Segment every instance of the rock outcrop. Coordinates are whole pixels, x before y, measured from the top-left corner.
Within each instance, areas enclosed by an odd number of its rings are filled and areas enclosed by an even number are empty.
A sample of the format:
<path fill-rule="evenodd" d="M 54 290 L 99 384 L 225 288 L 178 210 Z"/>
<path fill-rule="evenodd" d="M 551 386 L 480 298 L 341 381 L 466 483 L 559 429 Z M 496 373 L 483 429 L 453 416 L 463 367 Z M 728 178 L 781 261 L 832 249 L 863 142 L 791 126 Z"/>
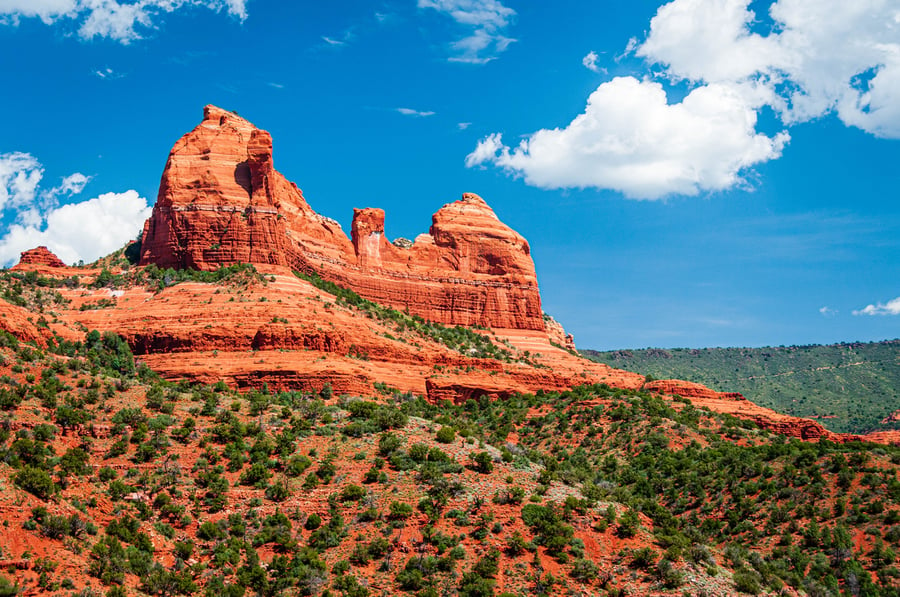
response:
<path fill-rule="evenodd" d="M 549 315 L 544 314 L 545 325 L 549 338 L 551 342 L 568 350 L 577 351 L 572 334 L 568 334 L 560 323 Z"/>
<path fill-rule="evenodd" d="M 482 358 L 454 348 L 390 318 L 372 317 L 368 311 L 349 306 L 281 268 L 259 266 L 265 276 L 251 284 L 208 284 L 185 282 L 160 290 L 137 286 L 123 289 L 112 307 L 82 309 L 109 295 L 107 289 L 61 288 L 60 292 L 70 301 L 58 315 L 70 328 L 114 331 L 126 339 L 138 359 L 165 377 L 213 383 L 220 380 L 238 387 L 261 387 L 264 383 L 274 390 L 318 391 L 328 382 L 336 394 L 372 395 L 378 383 L 433 399 L 459 403 L 482 396 L 497 398 L 541 389 L 560 390 L 586 383 L 608 383 L 619 387 L 638 388 L 644 377 L 583 359 L 552 346 L 545 335 L 541 338 L 528 330 L 505 330 L 503 334 L 482 332 L 485 339 L 507 353 L 505 358 Z M 52 323 L 54 333 L 66 334 Z"/>
<path fill-rule="evenodd" d="M 734 392 L 717 392 L 700 384 L 679 380 L 658 380 L 643 384 L 642 389 L 660 394 L 678 396 L 690 399 L 694 406 L 700 408 L 706 407 L 715 412 L 731 415 L 754 423 L 761 428 L 769 430 L 775 433 L 808 441 L 828 440 L 837 443 L 864 441 L 888 444 L 900 444 L 900 431 L 885 431 L 869 433 L 864 435 L 832 432 L 817 422 L 809 419 L 783 414 L 758 405 L 745 398 L 742 394 Z"/>
<path fill-rule="evenodd" d="M 283 266 L 311 273 L 350 288 L 365 298 L 444 324 L 545 331 L 535 270 L 527 240 L 501 222 L 481 197 L 466 193 L 460 201 L 445 205 L 434 215 L 429 233 L 419 235 L 414 242 L 389 242 L 384 235 L 384 211 L 372 208 L 355 210 L 350 239 L 335 221 L 317 214 L 308 204 L 299 188 L 274 169 L 271 136 L 233 113 L 207 105 L 202 123 L 175 144 L 163 173 L 156 205 L 143 231 L 141 263 L 176 268 L 212 269 L 239 262 Z"/>
<path fill-rule="evenodd" d="M 701 384 L 680 380 L 656 380 L 645 383 L 642 388 L 643 390 L 657 393 L 674 395 L 692 399 L 719 400 L 747 400 L 744 396 L 739 393 L 733 392 L 717 392 Z"/>
<path fill-rule="evenodd" d="M 4 301 L 0 300 L 0 330 L 10 333 L 20 341 L 33 343 L 39 346 L 46 346 L 46 341 L 43 333 L 33 321 L 37 316 L 21 307 L 10 304 Z"/>
<path fill-rule="evenodd" d="M 494 400 L 504 400 L 512 396 L 515 392 L 511 391 L 508 386 L 502 386 L 494 383 L 490 388 L 487 384 L 479 384 L 475 385 L 444 380 L 428 379 L 426 383 L 426 396 L 429 401 L 435 404 L 440 404 L 445 401 L 458 405 L 462 404 L 471 399 L 477 400 L 484 397 Z"/>
<path fill-rule="evenodd" d="M 45 246 L 40 246 L 20 253 L 20 262 L 12 269 L 25 269 L 36 266 L 51 267 L 66 267 L 65 263 Z"/>
<path fill-rule="evenodd" d="M 900 422 L 900 410 L 899 410 L 892 413 L 886 417 L 881 421 L 882 424 L 886 424 L 891 423 Z"/>

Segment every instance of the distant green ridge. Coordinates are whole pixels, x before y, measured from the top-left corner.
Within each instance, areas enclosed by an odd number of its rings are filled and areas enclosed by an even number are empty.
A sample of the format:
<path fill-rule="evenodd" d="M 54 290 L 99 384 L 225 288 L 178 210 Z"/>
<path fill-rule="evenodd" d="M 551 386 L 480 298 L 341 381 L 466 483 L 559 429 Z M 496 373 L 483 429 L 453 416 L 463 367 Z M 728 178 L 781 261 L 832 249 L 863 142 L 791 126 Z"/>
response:
<path fill-rule="evenodd" d="M 614 367 L 649 375 L 657 379 L 674 378 L 697 382 L 716 390 L 740 392 L 754 402 L 782 413 L 815 419 L 831 431 L 857 433 L 900 428 L 900 423 L 880 423 L 890 414 L 900 409 L 900 340 L 889 340 L 884 342 L 753 348 L 665 349 L 652 348 L 636 350 L 599 351 L 583 350 L 582 354 L 591 359 Z"/>

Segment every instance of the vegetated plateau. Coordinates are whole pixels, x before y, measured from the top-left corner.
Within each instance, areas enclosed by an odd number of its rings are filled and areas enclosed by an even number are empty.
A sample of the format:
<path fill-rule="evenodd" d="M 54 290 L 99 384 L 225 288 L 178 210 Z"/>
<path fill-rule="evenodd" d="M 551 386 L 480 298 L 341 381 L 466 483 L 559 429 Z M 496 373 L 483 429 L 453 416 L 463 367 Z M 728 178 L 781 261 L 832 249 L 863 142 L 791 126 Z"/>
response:
<path fill-rule="evenodd" d="M 900 429 L 900 422 L 890 418 L 900 407 L 900 339 L 881 342 L 753 348 L 660 349 L 600 351 L 582 350 L 584 356 L 611 366 L 645 374 L 660 379 L 674 378 L 695 381 L 715 389 L 740 392 L 757 404 L 791 415 L 815 419 L 828 429 L 836 432 L 857 433 Z"/>

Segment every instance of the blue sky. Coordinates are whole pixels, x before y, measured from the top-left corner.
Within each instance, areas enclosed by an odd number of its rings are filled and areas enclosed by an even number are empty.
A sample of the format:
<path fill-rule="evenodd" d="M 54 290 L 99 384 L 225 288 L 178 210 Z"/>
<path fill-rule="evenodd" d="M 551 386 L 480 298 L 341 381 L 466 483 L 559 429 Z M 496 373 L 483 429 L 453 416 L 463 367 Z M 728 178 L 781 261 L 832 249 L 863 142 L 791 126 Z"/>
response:
<path fill-rule="evenodd" d="M 429 228 L 431 213 L 468 190 L 479 194 L 531 243 L 546 311 L 558 318 L 585 348 L 751 346 L 887 339 L 900 336 L 900 5 L 894 0 L 777 0 L 691 0 L 622 2 L 491 0 L 419 0 L 316 2 L 236 0 L 0 0 L 0 53 L 5 92 L 0 98 L 4 119 L 0 141 L 0 260 L 9 265 L 24 248 L 46 243 L 67 261 L 91 260 L 135 237 L 154 200 L 167 153 L 176 140 L 199 122 L 205 103 L 231 108 L 274 135 L 276 167 L 301 187 L 313 208 L 349 227 L 353 207 L 384 207 L 388 237 L 413 237 Z"/>

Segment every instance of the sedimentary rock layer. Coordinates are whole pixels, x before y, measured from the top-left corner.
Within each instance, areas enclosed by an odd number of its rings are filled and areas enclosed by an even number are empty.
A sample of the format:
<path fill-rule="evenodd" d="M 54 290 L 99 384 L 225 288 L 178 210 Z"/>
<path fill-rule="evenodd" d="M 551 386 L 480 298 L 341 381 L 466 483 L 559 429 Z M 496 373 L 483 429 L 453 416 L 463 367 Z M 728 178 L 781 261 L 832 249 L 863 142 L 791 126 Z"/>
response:
<path fill-rule="evenodd" d="M 233 113 L 207 105 L 202 123 L 175 144 L 163 174 L 156 204 L 143 232 L 141 263 L 166 267 L 208 269 L 239 262 L 285 266 L 309 272 L 354 289 L 360 296 L 445 324 L 545 331 L 535 270 L 527 240 L 501 222 L 480 196 L 466 193 L 460 201 L 445 205 L 435 214 L 428 234 L 419 235 L 413 244 L 389 242 L 384 235 L 384 211 L 377 209 L 355 209 L 350 239 L 336 222 L 313 211 L 297 187 L 274 169 L 271 136 Z"/>
<path fill-rule="evenodd" d="M 66 267 L 66 264 L 53 253 L 45 246 L 39 246 L 33 249 L 27 250 L 21 253 L 19 264 L 14 269 L 18 268 L 21 269 L 25 266 Z"/>

